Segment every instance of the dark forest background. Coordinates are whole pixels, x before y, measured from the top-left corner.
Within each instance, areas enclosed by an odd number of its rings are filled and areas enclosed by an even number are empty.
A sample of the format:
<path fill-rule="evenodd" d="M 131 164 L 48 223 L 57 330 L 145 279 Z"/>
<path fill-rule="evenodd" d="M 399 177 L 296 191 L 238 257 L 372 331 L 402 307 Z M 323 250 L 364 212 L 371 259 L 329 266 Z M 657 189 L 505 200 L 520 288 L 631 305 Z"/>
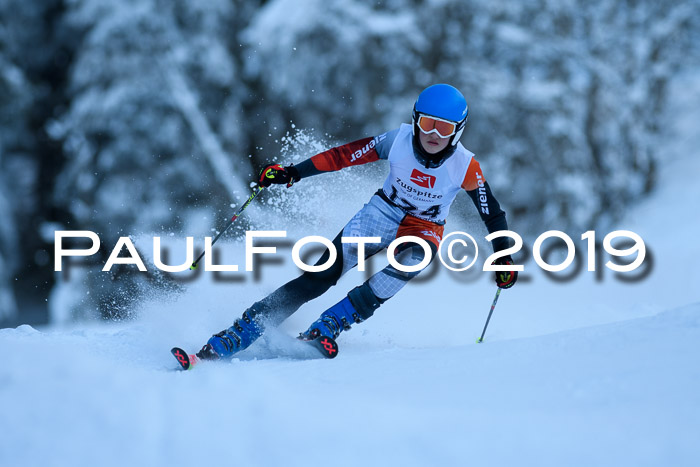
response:
<path fill-rule="evenodd" d="M 54 230 L 93 230 L 110 246 L 121 236 L 152 231 L 191 232 L 192 212 L 211 210 L 245 199 L 254 170 L 280 153 L 280 140 L 300 129 L 331 145 L 381 133 L 409 120 L 413 101 L 422 88 L 437 82 L 449 82 L 462 90 L 470 105 L 470 119 L 463 143 L 489 162 L 487 176 L 522 232 L 540 227 L 586 230 L 613 222 L 633 203 L 654 189 L 657 164 L 662 157 L 668 89 L 676 76 L 698 69 L 700 40 L 700 3 L 643 0 L 499 1 L 325 0 L 321 1 L 41 0 L 1 0 L 0 5 L 0 326 L 47 322 L 49 298 L 58 278 L 53 269 Z M 144 278 L 134 276 L 99 284 L 88 278 L 80 287 L 101 291 L 82 303 L 109 317 L 104 304 L 119 296 L 120 310 L 126 310 Z"/>

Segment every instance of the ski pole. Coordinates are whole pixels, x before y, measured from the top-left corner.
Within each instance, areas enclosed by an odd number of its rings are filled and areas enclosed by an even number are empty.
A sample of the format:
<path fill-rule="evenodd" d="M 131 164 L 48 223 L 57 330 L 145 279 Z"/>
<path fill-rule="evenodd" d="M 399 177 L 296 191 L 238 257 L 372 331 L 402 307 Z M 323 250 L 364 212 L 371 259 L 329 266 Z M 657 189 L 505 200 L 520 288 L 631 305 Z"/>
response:
<path fill-rule="evenodd" d="M 494 299 L 483 330 L 481 336 L 476 342 L 479 343 L 483 342 L 483 340 L 486 330 L 499 297 L 502 289 L 499 287 L 497 291 Z"/>
<path fill-rule="evenodd" d="M 247 200 L 238 211 L 231 219 L 230 223 L 221 231 L 217 234 L 213 240 L 211 245 L 213 246 L 222 234 L 226 232 L 237 219 L 241 214 L 250 204 L 257 195 L 262 191 L 264 187 L 258 185 L 254 190 Z M 198 263 L 204 256 L 205 252 L 202 252 L 196 260 L 192 264 L 190 267 L 190 270 L 196 269 Z"/>

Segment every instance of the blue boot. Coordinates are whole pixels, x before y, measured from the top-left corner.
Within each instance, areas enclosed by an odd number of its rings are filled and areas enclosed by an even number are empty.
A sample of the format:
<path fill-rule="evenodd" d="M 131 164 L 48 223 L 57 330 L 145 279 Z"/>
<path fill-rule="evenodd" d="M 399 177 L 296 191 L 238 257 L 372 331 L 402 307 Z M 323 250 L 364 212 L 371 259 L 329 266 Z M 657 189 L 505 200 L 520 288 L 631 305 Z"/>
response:
<path fill-rule="evenodd" d="M 303 340 L 313 340 L 320 336 L 330 337 L 335 340 L 343 330 L 349 330 L 352 323 L 359 323 L 363 321 L 359 314 L 352 304 L 349 298 L 345 298 L 324 312 L 317 321 L 313 322 L 306 332 L 300 334 L 299 338 Z"/>
<path fill-rule="evenodd" d="M 264 330 L 262 326 L 249 316 L 246 310 L 240 320 L 236 320 L 232 326 L 212 336 L 207 343 L 196 355 L 200 358 L 210 360 L 222 358 L 230 358 L 236 353 L 248 347 L 258 338 L 262 335 Z"/>

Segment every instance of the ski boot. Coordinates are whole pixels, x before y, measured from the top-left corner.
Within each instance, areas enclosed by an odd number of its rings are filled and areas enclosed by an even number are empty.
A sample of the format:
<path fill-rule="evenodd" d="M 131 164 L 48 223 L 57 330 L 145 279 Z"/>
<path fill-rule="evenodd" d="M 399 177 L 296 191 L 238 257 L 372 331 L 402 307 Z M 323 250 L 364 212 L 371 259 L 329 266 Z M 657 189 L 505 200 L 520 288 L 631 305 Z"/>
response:
<path fill-rule="evenodd" d="M 305 332 L 300 334 L 299 339 L 306 340 L 313 340 L 320 336 L 324 336 L 336 339 L 342 331 L 351 329 L 351 323 L 360 323 L 372 316 L 374 312 L 385 300 L 379 299 L 373 292 L 367 282 L 350 291 L 346 297 L 323 313 Z"/>
<path fill-rule="evenodd" d="M 255 340 L 261 336 L 264 330 L 262 326 L 249 316 L 247 311 L 243 313 L 241 319 L 235 321 L 232 326 L 212 336 L 199 352 L 195 355 L 202 360 L 217 360 L 221 358 L 229 359 L 236 353 L 250 346 Z"/>
<path fill-rule="evenodd" d="M 308 330 L 300 334 L 299 339 L 306 341 L 310 341 L 322 336 L 329 337 L 332 339 L 336 339 L 342 331 L 351 329 L 351 323 L 359 323 L 363 321 L 358 313 L 353 306 L 348 297 L 345 298 L 321 314 L 318 320 L 311 324 Z"/>
<path fill-rule="evenodd" d="M 349 330 L 351 326 L 349 322 L 358 323 L 362 320 L 347 296 L 344 299 L 324 312 L 317 321 L 311 324 L 308 330 L 299 334 L 298 339 L 308 343 L 317 349 L 325 358 L 334 358 L 338 352 L 338 347 L 335 340 L 343 330 Z"/>
<path fill-rule="evenodd" d="M 342 331 L 350 330 L 352 323 L 360 323 L 372 316 L 374 312 L 384 301 L 376 297 L 367 283 L 348 292 L 345 298 L 327 310 L 304 332 L 297 338 L 308 343 L 317 348 L 325 358 L 333 358 L 337 355 L 338 347 L 335 341 Z"/>

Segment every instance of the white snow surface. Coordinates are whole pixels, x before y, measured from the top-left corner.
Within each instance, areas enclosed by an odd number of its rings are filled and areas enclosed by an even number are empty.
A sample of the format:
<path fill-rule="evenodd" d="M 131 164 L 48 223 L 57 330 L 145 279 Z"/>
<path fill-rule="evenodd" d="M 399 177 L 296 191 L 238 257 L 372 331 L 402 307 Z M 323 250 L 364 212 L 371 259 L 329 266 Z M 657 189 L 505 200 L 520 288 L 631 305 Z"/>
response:
<path fill-rule="evenodd" d="M 601 281 L 584 271 L 572 282 L 554 283 L 529 263 L 525 270 L 531 278 L 502 293 L 483 344 L 476 344 L 496 289 L 488 276 L 460 282 L 442 269 L 429 281 L 411 284 L 381 308 L 373 318 L 339 337 L 340 355 L 334 360 L 302 358 L 301 346 L 291 338 L 364 278 L 353 271 L 327 294 L 304 307 L 280 327 L 229 363 L 204 364 L 190 372 L 179 372 L 169 350 L 175 344 L 195 351 L 212 334 L 230 325 L 243 309 L 298 273 L 290 264 L 263 267 L 263 280 L 218 284 L 200 279 L 168 303 L 156 298 L 143 305 L 136 320 L 110 325 L 95 323 L 0 330 L 0 401 L 0 465 L 143 466 L 175 465 L 306 466 L 321 462 L 336 465 L 698 466 L 700 462 L 700 297 L 698 268 L 687 266 L 700 256 L 697 239 L 700 160 L 692 124 L 699 106 L 687 103 L 689 94 L 697 104 L 700 85 L 680 80 L 687 100 L 676 105 L 678 135 L 669 135 L 668 158 L 661 164 L 658 189 L 615 228 L 636 231 L 653 253 L 653 272 L 639 283 L 622 283 L 606 270 Z M 318 234 L 331 238 L 364 200 L 334 200 L 339 209 L 320 214 L 326 221 L 312 233 L 307 225 L 292 226 L 289 237 Z M 241 245 L 228 244 L 223 262 L 242 257 Z M 360 184 L 352 188 L 369 196 L 372 190 Z M 451 231 L 469 228 L 454 221 Z"/>
<path fill-rule="evenodd" d="M 694 466 L 700 458 L 697 421 L 700 407 L 700 370 L 697 359 L 700 336 L 700 304 L 649 317 L 535 337 L 487 343 L 427 348 L 411 348 L 344 345 L 340 356 L 334 360 L 257 359 L 202 366 L 190 372 L 169 372 L 170 357 L 143 343 L 153 337 L 142 327 L 41 333 L 29 327 L 0 331 L 4 359 L 0 388 L 4 405 L 0 458 L 1 465 L 202 465 L 224 463 L 231 465 L 299 465 L 332 460 L 333 465 L 680 465 Z"/>

